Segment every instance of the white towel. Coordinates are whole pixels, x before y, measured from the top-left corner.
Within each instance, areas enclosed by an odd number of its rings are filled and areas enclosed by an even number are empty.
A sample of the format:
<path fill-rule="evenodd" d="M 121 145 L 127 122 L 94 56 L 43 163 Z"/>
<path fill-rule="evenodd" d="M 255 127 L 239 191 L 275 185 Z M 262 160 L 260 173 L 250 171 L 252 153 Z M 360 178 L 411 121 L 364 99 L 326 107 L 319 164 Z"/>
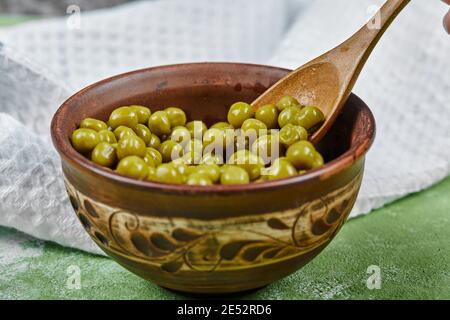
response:
<path fill-rule="evenodd" d="M 59 167 L 59 159 L 49 140 L 49 125 L 52 114 L 64 99 L 85 85 L 108 76 L 133 69 L 163 64 L 196 61 L 236 61 L 271 64 L 288 67 L 296 67 L 344 40 L 369 18 L 368 9 L 378 0 L 214 0 L 167 0 L 134 3 L 111 9 L 81 14 L 80 25 L 75 17 L 36 21 L 0 30 L 0 97 L 0 225 L 12 227 L 42 239 L 93 252 L 99 252 L 79 224 L 66 198 Z M 374 111 L 378 126 L 377 140 L 367 159 L 367 167 L 362 189 L 351 216 L 363 214 L 401 197 L 428 187 L 447 176 L 450 171 L 450 39 L 443 31 L 441 21 L 446 8 L 437 1 L 412 1 L 394 23 L 373 53 L 355 89 Z"/>

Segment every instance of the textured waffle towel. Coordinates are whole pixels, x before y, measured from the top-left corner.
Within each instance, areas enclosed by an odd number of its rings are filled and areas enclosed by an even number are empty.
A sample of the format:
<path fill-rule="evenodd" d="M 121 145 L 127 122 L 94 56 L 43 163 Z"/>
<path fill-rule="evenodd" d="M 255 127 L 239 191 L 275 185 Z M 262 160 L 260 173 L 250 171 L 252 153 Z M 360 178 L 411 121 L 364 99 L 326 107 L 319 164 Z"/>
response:
<path fill-rule="evenodd" d="M 163 64 L 196 61 L 235 61 L 265 63 L 288 67 L 296 67 L 341 42 L 367 20 L 373 4 L 383 2 L 371 0 L 284 0 L 179 0 L 134 3 L 112 9 L 82 14 L 79 27 L 70 20 L 63 18 L 33 22 L 0 31 L 0 225 L 13 227 L 42 239 L 93 252 L 99 252 L 79 224 L 66 198 L 61 176 L 58 157 L 51 144 L 48 133 L 51 116 L 64 99 L 87 84 L 108 76 L 133 69 Z M 412 1 L 379 44 L 365 69 L 355 90 L 372 108 L 378 124 L 378 138 L 367 159 L 367 167 L 362 189 L 351 216 L 363 214 L 410 193 L 426 188 L 447 176 L 450 170 L 450 38 L 442 31 L 441 18 L 446 9 L 437 1 Z"/>

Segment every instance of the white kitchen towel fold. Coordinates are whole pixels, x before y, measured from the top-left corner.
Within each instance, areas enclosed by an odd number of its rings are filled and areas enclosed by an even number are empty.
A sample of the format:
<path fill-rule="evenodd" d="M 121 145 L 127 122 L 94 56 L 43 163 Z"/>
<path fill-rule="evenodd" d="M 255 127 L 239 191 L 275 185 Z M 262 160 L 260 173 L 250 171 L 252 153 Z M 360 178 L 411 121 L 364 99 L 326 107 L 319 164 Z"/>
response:
<path fill-rule="evenodd" d="M 42 239 L 54 241 L 65 246 L 69 246 L 96 253 L 101 252 L 89 238 L 71 213 L 61 176 L 60 162 L 58 156 L 51 143 L 48 132 L 52 114 L 57 106 L 69 96 L 69 89 L 64 87 L 61 83 L 57 84 L 50 74 L 39 68 L 18 53 L 0 46 L 0 114 L 0 225 L 12 227 Z"/>
<path fill-rule="evenodd" d="M 375 116 L 377 123 L 377 136 L 376 141 L 367 158 L 367 166 L 361 191 L 351 216 L 367 213 L 405 195 L 425 189 L 448 175 L 450 171 L 450 38 L 442 29 L 442 17 L 447 9 L 438 1 L 418 1 L 412 2 L 400 15 L 381 40 L 366 65 L 354 90 L 369 105 Z M 271 60 L 272 64 L 288 67 L 296 67 L 337 45 L 348 37 L 367 21 L 377 4 L 381 5 L 384 0 L 334 0 L 332 6 L 328 0 L 314 1 L 302 18 L 298 20 L 285 37 L 279 49 Z"/>
<path fill-rule="evenodd" d="M 40 238 L 92 252 L 99 252 L 79 225 L 66 198 L 59 167 L 59 160 L 51 144 L 48 133 L 51 116 L 62 101 L 81 87 L 110 75 L 133 69 L 163 64 L 193 61 L 238 61 L 274 64 L 293 68 L 342 41 L 368 19 L 368 8 L 381 1 L 367 0 L 217 0 L 167 0 L 135 3 L 111 9 L 82 14 L 79 29 L 64 18 L 32 22 L 0 31 L 0 86 L 0 224 L 15 228 Z M 369 154 L 363 186 L 352 216 L 366 213 L 393 200 L 432 185 L 450 173 L 450 40 L 442 30 L 441 17 L 445 10 L 439 1 L 413 1 L 382 40 L 361 76 L 355 91 L 373 108 L 378 125 L 377 143 Z"/>
<path fill-rule="evenodd" d="M 68 19 L 59 18 L 29 23 L 0 31 L 0 40 L 20 51 L 29 53 L 31 58 L 45 66 L 59 77 L 75 88 L 79 89 L 102 78 L 131 70 L 157 65 L 201 61 L 237 61 L 261 63 L 268 61 L 286 30 L 290 15 L 291 2 L 275 0 L 220 0 L 216 1 L 204 0 L 182 1 L 167 0 L 165 1 L 136 2 L 114 8 L 80 14 L 80 20 L 72 16 Z"/>

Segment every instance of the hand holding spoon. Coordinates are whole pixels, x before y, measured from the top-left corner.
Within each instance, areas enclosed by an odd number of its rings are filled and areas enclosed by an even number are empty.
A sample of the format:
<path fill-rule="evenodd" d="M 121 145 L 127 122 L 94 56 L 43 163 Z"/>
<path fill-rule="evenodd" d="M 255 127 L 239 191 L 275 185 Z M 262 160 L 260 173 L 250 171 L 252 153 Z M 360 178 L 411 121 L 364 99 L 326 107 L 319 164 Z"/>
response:
<path fill-rule="evenodd" d="M 369 56 L 381 37 L 393 21 L 410 0 L 387 0 L 383 6 L 376 14 L 374 19 L 378 19 L 378 25 L 374 26 L 367 24 L 346 41 L 337 47 L 302 66 L 278 82 L 252 103 L 254 109 L 281 99 L 285 94 L 296 98 L 303 105 L 313 105 L 321 109 L 326 119 L 322 126 L 309 139 L 315 144 L 323 137 L 330 128 L 350 94 L 359 75 Z"/>

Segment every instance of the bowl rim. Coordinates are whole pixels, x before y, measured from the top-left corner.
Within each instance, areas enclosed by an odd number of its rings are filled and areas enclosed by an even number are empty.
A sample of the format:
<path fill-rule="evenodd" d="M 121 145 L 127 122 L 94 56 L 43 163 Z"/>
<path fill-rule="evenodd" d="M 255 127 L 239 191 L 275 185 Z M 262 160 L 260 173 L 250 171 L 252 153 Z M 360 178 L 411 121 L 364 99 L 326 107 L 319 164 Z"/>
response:
<path fill-rule="evenodd" d="M 193 67 L 222 66 L 233 65 L 237 67 L 255 67 L 274 71 L 291 72 L 292 70 L 273 66 L 257 64 L 226 62 L 197 62 L 191 63 L 172 64 L 140 69 L 116 75 L 94 83 L 77 92 L 64 101 L 55 113 L 51 123 L 51 135 L 53 143 L 61 158 L 66 161 L 97 176 L 134 188 L 145 189 L 149 191 L 204 194 L 213 193 L 235 193 L 253 191 L 261 191 L 319 180 L 323 180 L 348 168 L 361 159 L 367 153 L 374 141 L 376 132 L 376 126 L 374 117 L 368 105 L 356 95 L 352 93 L 351 97 L 355 98 L 361 102 L 363 112 L 369 117 L 369 129 L 364 131 L 362 143 L 352 147 L 341 155 L 317 169 L 309 171 L 303 175 L 258 183 L 252 183 L 240 185 L 226 185 L 198 186 L 171 184 L 140 180 L 116 173 L 111 170 L 95 164 L 76 151 L 65 136 L 61 123 L 67 115 L 67 111 L 74 102 L 87 92 L 116 80 L 123 79 L 132 75 L 160 70 L 166 70 L 174 68 Z"/>

